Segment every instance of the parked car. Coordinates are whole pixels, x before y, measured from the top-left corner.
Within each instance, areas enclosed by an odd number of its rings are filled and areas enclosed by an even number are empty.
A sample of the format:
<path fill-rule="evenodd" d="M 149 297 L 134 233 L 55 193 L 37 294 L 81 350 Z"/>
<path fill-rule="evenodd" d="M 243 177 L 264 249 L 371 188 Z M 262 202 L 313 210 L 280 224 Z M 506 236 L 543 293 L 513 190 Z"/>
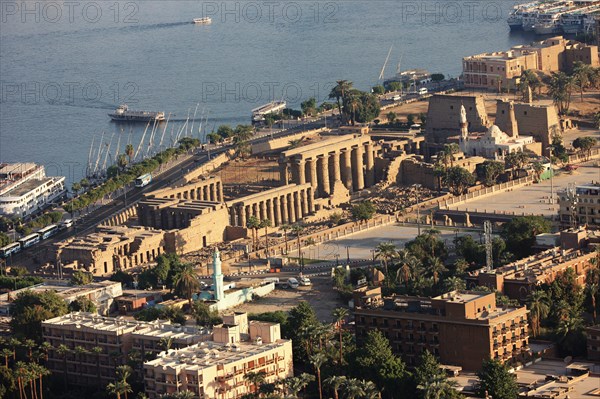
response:
<path fill-rule="evenodd" d="M 68 228 L 73 226 L 73 220 L 71 219 L 67 219 L 61 222 L 61 227 L 64 228 Z"/>
<path fill-rule="evenodd" d="M 307 277 L 299 277 L 298 281 L 300 286 L 308 286 L 312 285 L 312 284 L 311 280 Z"/>
<path fill-rule="evenodd" d="M 289 288 L 296 289 L 299 287 L 299 283 L 297 279 L 292 277 L 287 280 L 287 284 Z"/>

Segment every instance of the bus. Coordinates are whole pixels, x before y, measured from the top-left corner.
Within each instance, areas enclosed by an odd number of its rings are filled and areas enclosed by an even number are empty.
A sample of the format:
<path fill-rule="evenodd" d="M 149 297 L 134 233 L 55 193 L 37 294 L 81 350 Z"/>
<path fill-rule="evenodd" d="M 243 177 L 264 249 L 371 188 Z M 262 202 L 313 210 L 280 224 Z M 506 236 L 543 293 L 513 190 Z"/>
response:
<path fill-rule="evenodd" d="M 152 181 L 152 177 L 151 173 L 147 173 L 135 179 L 135 187 L 144 187 L 148 185 Z"/>
<path fill-rule="evenodd" d="M 18 252 L 21 250 L 21 245 L 17 242 L 6 245 L 6 246 L 0 248 L 0 258 L 8 258 L 9 256 Z"/>
<path fill-rule="evenodd" d="M 21 249 L 24 249 L 34 245 L 40 241 L 40 235 L 37 233 L 33 233 L 29 235 L 18 240 L 21 246 Z"/>
<path fill-rule="evenodd" d="M 58 225 L 54 224 L 52 224 L 41 229 L 36 232 L 40 235 L 40 239 L 43 240 L 48 238 L 52 236 L 58 232 Z"/>

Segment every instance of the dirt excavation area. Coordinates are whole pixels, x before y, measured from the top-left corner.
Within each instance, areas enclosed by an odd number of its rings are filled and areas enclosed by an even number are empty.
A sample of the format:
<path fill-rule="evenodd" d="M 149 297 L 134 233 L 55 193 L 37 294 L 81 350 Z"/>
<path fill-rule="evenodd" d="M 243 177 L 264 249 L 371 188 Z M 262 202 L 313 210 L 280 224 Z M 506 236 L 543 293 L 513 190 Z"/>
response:
<path fill-rule="evenodd" d="M 297 305 L 302 301 L 308 301 L 315 311 L 319 320 L 323 322 L 333 322 L 332 313 L 336 307 L 346 307 L 348 305 L 341 301 L 336 291 L 333 290 L 330 276 L 310 276 L 312 286 L 295 289 L 276 289 L 268 295 L 248 303 L 243 304 L 233 309 L 236 311 L 252 313 L 258 313 L 280 311 L 288 311 Z"/>

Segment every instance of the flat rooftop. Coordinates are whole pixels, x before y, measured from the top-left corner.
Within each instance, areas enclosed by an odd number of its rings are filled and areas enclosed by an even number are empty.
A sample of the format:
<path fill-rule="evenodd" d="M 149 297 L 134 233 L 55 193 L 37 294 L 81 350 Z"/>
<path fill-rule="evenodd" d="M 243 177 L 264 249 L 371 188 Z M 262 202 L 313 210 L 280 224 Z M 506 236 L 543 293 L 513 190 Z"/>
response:
<path fill-rule="evenodd" d="M 7 299 L 13 299 L 22 292 L 30 291 L 37 292 L 54 291 L 61 297 L 65 299 L 89 294 L 98 290 L 104 289 L 109 287 L 114 288 L 122 283 L 111 281 L 101 281 L 99 282 L 93 282 L 89 284 L 78 286 L 72 286 L 65 283 L 43 283 L 39 284 L 0 295 L 0 307 L 9 306 L 11 302 Z"/>
<path fill-rule="evenodd" d="M 178 350 L 170 350 L 166 352 L 161 352 L 156 359 L 145 363 L 145 366 L 177 369 L 183 367 L 187 370 L 201 370 L 209 368 L 219 364 L 227 364 L 232 363 L 276 349 L 290 341 L 287 340 L 278 340 L 277 342 L 269 344 L 255 344 L 247 342 L 240 342 L 232 344 L 226 344 L 209 341 L 203 342 Z"/>
<path fill-rule="evenodd" d="M 60 180 L 60 179 L 64 180 L 64 177 L 49 177 L 42 179 L 32 179 L 25 181 L 17 186 L 9 190 L 1 196 L 4 197 L 20 197 L 41 186 L 45 186 L 46 185 Z"/>
<path fill-rule="evenodd" d="M 25 173 L 38 167 L 38 165 L 34 163 L 28 163 L 22 162 L 24 163 L 4 163 L 0 164 L 0 178 L 5 178 L 11 174 L 20 174 Z"/>

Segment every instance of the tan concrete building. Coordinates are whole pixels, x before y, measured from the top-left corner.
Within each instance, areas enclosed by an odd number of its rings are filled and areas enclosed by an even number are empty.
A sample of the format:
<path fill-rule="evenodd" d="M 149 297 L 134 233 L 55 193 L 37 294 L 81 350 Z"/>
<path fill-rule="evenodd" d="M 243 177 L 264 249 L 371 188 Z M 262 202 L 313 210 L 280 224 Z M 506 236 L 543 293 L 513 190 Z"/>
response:
<path fill-rule="evenodd" d="M 510 298 L 525 301 L 531 292 L 536 289 L 539 285 L 552 283 L 558 276 L 569 268 L 573 269 L 577 275 L 579 284 L 584 285 L 587 272 L 592 266 L 591 262 L 596 255 L 588 250 L 570 249 L 566 250 L 556 247 L 489 271 L 482 269 L 472 272 L 466 278 L 468 288 L 473 288 L 477 286 L 485 286 L 495 291 L 500 291 Z"/>
<path fill-rule="evenodd" d="M 466 291 L 452 292 L 433 298 L 402 296 L 382 298 L 380 288 L 374 289 L 363 288 L 355 291 L 355 319 L 357 341 L 363 340 L 370 328 L 380 330 L 389 340 L 393 350 L 412 366 L 416 365 L 420 353 L 427 349 L 437 357 L 442 364 L 459 366 L 467 370 L 478 370 L 485 359 L 492 358 L 505 362 L 515 359 L 522 359 L 528 352 L 528 335 L 527 312 L 526 307 L 496 307 L 495 293 L 481 293 Z"/>
<path fill-rule="evenodd" d="M 580 61 L 595 67 L 599 65 L 598 54 L 598 47 L 564 39 L 560 36 L 556 36 L 538 42 L 534 42 L 528 45 L 520 45 L 512 47 L 510 51 L 505 51 L 480 54 L 463 58 L 463 78 L 467 88 L 481 88 L 493 90 L 505 90 L 514 88 L 518 83 L 518 79 L 524 70 L 530 69 L 542 71 L 547 73 L 559 71 L 570 72 L 575 61 Z"/>
<path fill-rule="evenodd" d="M 280 179 L 283 184 L 293 183 L 301 185 L 309 183 L 313 189 L 315 197 L 326 198 L 336 191 L 336 185 L 341 189 L 345 188 L 351 192 L 358 191 L 375 184 L 375 151 L 374 144 L 368 135 L 361 135 L 355 134 L 332 137 L 316 143 L 285 151 L 281 154 L 279 162 L 280 166 Z"/>
<path fill-rule="evenodd" d="M 225 324 L 214 327 L 213 334 L 214 340 L 204 342 L 178 350 L 170 350 L 159 354 L 158 358 L 144 364 L 144 377 L 146 392 L 150 399 L 155 399 L 164 394 L 170 394 L 186 390 L 191 391 L 195 398 L 239 398 L 256 389 L 243 377 L 250 372 L 265 372 L 267 384 L 293 375 L 292 343 L 288 340 L 281 340 L 279 324 L 253 321 L 247 322 L 245 315 L 240 319 L 246 319 L 246 324 Z"/>
<path fill-rule="evenodd" d="M 116 299 L 123 295 L 122 284 L 119 282 L 105 280 L 83 285 L 75 286 L 69 284 L 68 281 L 62 282 L 53 282 L 55 283 L 46 282 L 25 288 L 11 291 L 7 293 L 0 294 L 0 315 L 9 315 L 12 302 L 20 293 L 27 291 L 38 293 L 49 291 L 55 292 L 60 297 L 68 304 L 81 297 L 86 298 L 94 302 L 96 305 L 98 313 L 102 314 L 106 314 L 111 310 Z"/>
<path fill-rule="evenodd" d="M 261 220 L 269 219 L 273 226 L 279 226 L 283 224 L 293 223 L 302 219 L 315 211 L 314 196 L 314 190 L 310 183 L 302 184 L 291 184 L 271 189 L 233 200 L 227 202 L 227 208 L 229 209 L 230 225 L 234 226 L 245 227 L 249 218 L 253 216 Z"/>
<path fill-rule="evenodd" d="M 568 226 L 573 224 L 578 225 L 584 225 L 600 227 L 600 184 L 596 183 L 584 185 L 579 185 L 572 189 L 565 190 L 559 193 L 559 217 L 561 224 Z"/>
<path fill-rule="evenodd" d="M 600 361 L 600 325 L 591 326 L 586 328 L 587 342 L 587 356 L 588 360 L 596 361 Z"/>

